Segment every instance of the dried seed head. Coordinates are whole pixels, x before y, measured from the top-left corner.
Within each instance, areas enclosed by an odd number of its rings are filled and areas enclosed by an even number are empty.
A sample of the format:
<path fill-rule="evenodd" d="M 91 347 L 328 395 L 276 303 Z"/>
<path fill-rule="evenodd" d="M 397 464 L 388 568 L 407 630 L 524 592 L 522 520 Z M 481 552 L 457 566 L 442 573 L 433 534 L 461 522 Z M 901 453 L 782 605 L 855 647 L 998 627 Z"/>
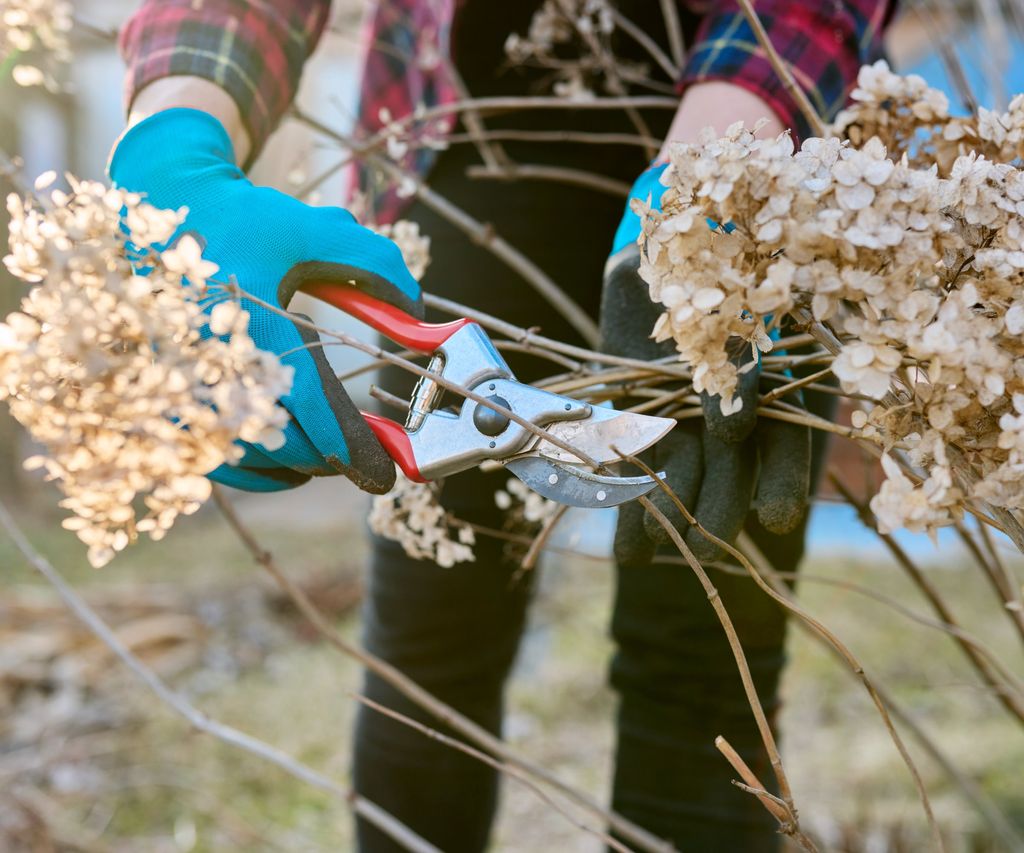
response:
<path fill-rule="evenodd" d="M 1024 508 L 1024 173 L 1013 164 L 1024 151 L 1024 95 L 1014 98 L 1007 113 L 982 112 L 977 120 L 949 118 L 945 98 L 917 78 L 896 76 L 882 63 L 862 69 L 852 104 L 835 125 L 850 138 L 807 139 L 798 152 L 787 135 L 764 140 L 737 124 L 720 139 L 707 132 L 699 144 L 679 144 L 672 148 L 661 212 L 634 201 L 643 221 L 641 275 L 649 285 L 651 298 L 665 308 L 651 334 L 659 340 L 673 340 L 682 361 L 692 366 L 694 388 L 719 396 L 728 411 L 739 377 L 728 355 L 731 338 L 739 337 L 770 350 L 767 327 L 798 306 L 807 308 L 844 343 L 831 368 L 845 391 L 882 402 L 864 423 L 863 433 L 890 448 L 897 442 L 913 449 L 902 468 L 892 456 L 885 465 L 889 478 L 872 504 L 884 529 L 932 530 L 955 517 L 962 503 L 945 450 L 954 443 L 971 469 L 972 495 L 1008 509 Z M 735 229 L 708 228 L 708 219 Z M 916 468 L 918 482 L 906 475 Z"/>
<path fill-rule="evenodd" d="M 184 236 L 174 249 L 160 253 L 148 247 L 166 241 L 184 220 L 184 211 L 157 211 L 135 195 L 69 177 L 72 193 L 53 191 L 47 202 L 10 196 L 10 255 L 3 260 L 13 274 L 35 285 L 0 326 L 0 397 L 46 452 L 26 463 L 57 481 L 65 496 L 62 505 L 74 514 L 65 523 L 89 548 L 89 561 L 101 566 L 143 532 L 160 539 L 179 515 L 193 513 L 210 495 L 206 474 L 241 457 L 240 440 L 270 447 L 281 444 L 288 414 L 276 403 L 291 387 L 291 371 L 272 354 L 256 349 L 247 332 L 248 314 L 206 279 L 216 272 L 216 265 L 202 258 L 197 240 Z M 202 312 L 198 301 L 219 296 L 225 300 L 215 307 L 212 317 Z M 148 268 L 147 276 L 137 275 L 128 259 L 128 243 L 137 266 Z M 48 174 L 37 185 L 53 183 Z"/>

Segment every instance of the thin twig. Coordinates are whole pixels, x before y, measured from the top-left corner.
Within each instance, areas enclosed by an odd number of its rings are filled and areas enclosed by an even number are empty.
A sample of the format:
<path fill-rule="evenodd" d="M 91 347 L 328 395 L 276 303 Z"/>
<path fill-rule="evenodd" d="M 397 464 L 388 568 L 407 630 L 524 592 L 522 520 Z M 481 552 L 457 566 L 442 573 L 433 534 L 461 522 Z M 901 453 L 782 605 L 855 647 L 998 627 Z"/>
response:
<path fill-rule="evenodd" d="M 409 403 L 408 401 L 388 392 L 376 385 L 371 385 L 369 389 L 370 396 L 374 398 L 396 410 L 404 413 L 408 411 Z"/>
<path fill-rule="evenodd" d="M 535 164 L 524 164 L 514 163 L 501 166 L 471 166 L 466 169 L 467 176 L 476 179 L 489 179 L 507 182 L 522 180 L 533 180 L 553 182 L 582 187 L 604 193 L 618 199 L 627 199 L 631 187 L 624 182 L 591 172 L 564 167 L 558 167 Z"/>
<path fill-rule="evenodd" d="M 979 525 L 978 529 L 983 542 L 988 542 L 987 554 L 981 550 L 962 522 L 956 522 L 954 526 L 963 543 L 988 580 L 1002 608 L 1014 626 L 1019 638 L 1024 640 L 1024 614 L 1013 605 L 1019 602 L 1016 585 L 1008 574 L 991 545 L 991 540 L 985 525 Z"/>
<path fill-rule="evenodd" d="M 742 551 L 719 539 L 697 523 L 695 519 L 691 523 L 706 537 L 717 544 L 742 563 L 757 585 L 774 600 L 797 617 L 830 645 L 858 677 L 870 696 L 892 740 L 912 777 L 936 845 L 936 850 L 945 851 L 945 845 L 927 791 L 920 773 L 901 736 L 895 727 L 886 704 L 857 658 L 838 637 L 793 600 L 787 587 L 783 584 L 771 584 L 765 577 L 769 563 L 748 534 L 741 531 L 738 542 Z M 684 509 L 684 517 L 689 513 Z"/>
<path fill-rule="evenodd" d="M 679 63 L 673 63 L 652 37 L 613 6 L 609 6 L 612 18 L 617 26 L 646 50 L 651 57 L 662 69 L 670 80 L 675 82 L 679 72 Z"/>
<path fill-rule="evenodd" d="M 672 56 L 677 69 L 682 70 L 685 60 L 685 50 L 682 30 L 676 0 L 659 0 L 665 24 Z"/>
<path fill-rule="evenodd" d="M 460 119 L 468 132 L 479 154 L 488 168 L 495 169 L 508 164 L 509 160 L 501 145 L 495 143 L 485 138 L 486 128 L 480 115 L 476 109 L 470 108 L 463 111 L 460 115 Z M 452 84 L 459 99 L 465 101 L 471 101 L 471 96 L 456 66 L 449 55 L 445 54 L 442 58 L 446 72 Z"/>
<path fill-rule="evenodd" d="M 627 88 L 623 82 L 615 57 L 605 49 L 593 28 L 583 28 L 576 16 L 570 16 L 570 20 L 580 37 L 588 46 L 603 71 L 605 87 L 614 95 L 624 97 L 628 95 Z M 638 108 L 631 101 L 622 109 L 640 135 L 651 137 L 652 133 L 646 121 Z M 650 146 L 644 150 L 648 160 L 653 160 L 658 151 L 658 146 Z"/>
<path fill-rule="evenodd" d="M 952 39 L 947 29 L 939 27 L 929 3 L 919 3 L 915 9 L 932 36 L 932 43 L 936 45 L 940 56 L 949 78 L 957 92 L 963 105 L 971 116 L 978 116 L 978 102 L 972 90 L 962 63 L 956 53 Z"/>
<path fill-rule="evenodd" d="M 419 853 L 441 853 L 438 848 L 423 839 L 383 809 L 271 745 L 233 727 L 211 718 L 170 687 L 137 657 L 118 639 L 117 635 L 73 588 L 47 559 L 33 547 L 4 503 L 0 500 L 0 522 L 21 554 L 53 587 L 68 608 L 125 666 L 143 684 L 162 702 L 194 728 L 234 747 L 273 764 L 295 778 L 350 804 L 354 811 L 407 849 Z"/>
<path fill-rule="evenodd" d="M 858 660 L 836 636 L 789 597 L 788 591 L 783 584 L 784 592 L 777 590 L 765 580 L 750 558 L 735 547 L 711 533 L 700 524 L 671 488 L 659 478 L 658 485 L 669 497 L 688 523 L 702 535 L 738 560 L 746 569 L 757 585 L 778 603 L 810 626 L 831 644 L 860 678 L 872 699 L 891 737 L 913 778 L 939 850 L 945 851 L 944 843 L 924 783 L 914 762 L 893 723 L 886 707 Z M 787 786 L 780 781 L 780 792 L 793 814 L 794 830 L 798 832 L 797 813 Z M 754 555 L 763 558 L 747 533 L 741 532 L 740 541 L 744 550 L 752 551 Z M 675 533 L 673 540 L 683 541 L 675 529 L 666 519 L 662 524 L 670 534 Z M 638 459 L 629 459 L 648 475 L 653 475 L 652 470 Z M 776 773 L 785 779 L 780 757 Z M 641 498 L 649 512 L 654 508 L 647 498 Z M 691 553 L 687 558 L 688 563 L 693 558 Z M 708 580 L 709 589 L 715 589 Z M 769 728 L 768 739 L 772 735 Z"/>
<path fill-rule="evenodd" d="M 660 140 L 635 134 L 622 133 L 557 130 L 524 130 L 503 129 L 485 131 L 481 137 L 488 140 L 577 143 L 603 145 L 625 145 L 643 147 L 660 144 Z M 472 141 L 472 137 L 467 134 L 454 133 L 445 138 L 449 144 L 458 144 Z"/>
<path fill-rule="evenodd" d="M 745 692 L 767 752 L 783 798 L 787 804 L 794 827 L 798 826 L 797 812 L 792 797 L 792 793 L 775 740 L 752 678 L 745 654 L 729 615 L 717 589 L 676 528 L 660 510 L 645 495 L 638 500 L 655 521 L 663 528 L 698 579 L 714 609 L 724 630 L 738 668 Z M 635 457 L 624 455 L 624 459 L 654 478 L 661 489 L 677 501 L 674 491 L 645 464 Z"/>
<path fill-rule="evenodd" d="M 773 45 L 759 17 L 753 7 L 751 0 L 738 0 L 741 9 L 774 71 L 795 102 L 816 136 L 825 138 L 828 134 L 828 129 L 804 91 L 796 82 L 791 69 L 782 59 Z"/>
<path fill-rule="evenodd" d="M 499 762 L 490 755 L 454 738 L 449 737 L 433 728 L 361 695 L 352 697 L 360 703 L 389 718 L 421 733 L 428 738 L 465 754 L 514 779 L 523 785 L 533 794 L 577 828 L 597 838 L 609 847 L 621 853 L 631 853 L 630 848 L 602 832 L 578 820 L 518 768 L 507 763 Z"/>
<path fill-rule="evenodd" d="M 764 406 L 794 391 L 803 387 L 812 385 L 819 379 L 823 378 L 832 372 L 832 364 L 823 369 L 804 377 L 794 380 L 783 385 L 777 386 L 762 396 L 760 400 L 760 405 Z"/>
<path fill-rule="evenodd" d="M 781 825 L 785 825 L 789 819 L 789 812 L 786 804 L 767 791 L 764 785 L 739 754 L 723 736 L 718 736 L 715 740 L 716 747 L 745 782 L 748 791 L 755 794 L 765 807 L 776 819 Z"/>
<path fill-rule="evenodd" d="M 936 614 L 945 624 L 959 628 L 958 622 L 936 588 L 893 537 L 880 531 L 873 515 L 866 504 L 855 497 L 834 471 L 829 471 L 829 479 L 833 486 L 856 511 L 862 523 L 876 534 L 932 607 Z M 1000 679 L 990 666 L 988 661 L 955 633 L 950 633 L 986 685 L 990 687 L 1006 710 L 1020 722 L 1024 724 L 1024 707 L 1008 686 L 1000 683 Z"/>
<path fill-rule="evenodd" d="M 535 567 L 536 563 L 558 525 L 564 517 L 569 508 L 567 505 L 559 505 L 551 515 L 545 520 L 541 529 L 533 539 L 527 552 L 522 561 L 517 573 L 532 571 Z"/>
<path fill-rule="evenodd" d="M 411 701 L 482 749 L 553 787 L 594 816 L 606 821 L 620 835 L 639 849 L 653 853 L 672 853 L 673 847 L 620 815 L 604 808 L 592 798 L 563 781 L 548 770 L 518 755 L 503 741 L 414 682 L 389 663 L 347 640 L 323 615 L 302 589 L 279 568 L 269 551 L 265 550 L 240 518 L 219 487 L 214 485 L 213 498 L 229 524 L 256 562 L 268 572 L 302 614 L 326 641 L 340 652 L 356 660 Z"/>
<path fill-rule="evenodd" d="M 1011 824 L 999 807 L 976 782 L 960 770 L 920 725 L 900 704 L 884 685 L 872 678 L 873 690 L 890 714 L 915 737 L 919 744 L 943 770 L 1007 845 L 1007 850 L 1024 851 L 1024 839 Z M 744 550 L 749 549 L 758 562 L 758 570 L 778 594 L 788 596 L 788 588 L 772 565 L 756 547 L 746 534 L 741 534 L 741 544 Z M 864 678 L 863 671 L 851 666 L 841 648 L 833 643 L 831 639 L 819 632 L 812 623 L 799 619 L 796 625 L 840 660 L 846 670 L 863 682 Z M 741 556 L 741 564 L 747 567 L 751 561 Z M 937 830 L 937 825 L 932 824 L 933 832 Z"/>
<path fill-rule="evenodd" d="M 361 154 L 380 149 L 390 137 L 417 124 L 424 125 L 436 119 L 459 114 L 467 110 L 475 110 L 477 114 L 483 116 L 528 110 L 609 110 L 620 111 L 628 108 L 677 110 L 679 103 L 679 98 L 653 95 L 639 96 L 635 95 L 626 97 L 598 97 L 578 100 L 562 96 L 504 96 L 473 98 L 441 104 L 400 117 L 376 135 L 365 140 L 352 141 L 353 152 Z M 300 121 L 306 122 L 307 117 L 293 106 L 290 115 Z M 644 138 L 653 144 L 657 140 L 645 133 Z"/>

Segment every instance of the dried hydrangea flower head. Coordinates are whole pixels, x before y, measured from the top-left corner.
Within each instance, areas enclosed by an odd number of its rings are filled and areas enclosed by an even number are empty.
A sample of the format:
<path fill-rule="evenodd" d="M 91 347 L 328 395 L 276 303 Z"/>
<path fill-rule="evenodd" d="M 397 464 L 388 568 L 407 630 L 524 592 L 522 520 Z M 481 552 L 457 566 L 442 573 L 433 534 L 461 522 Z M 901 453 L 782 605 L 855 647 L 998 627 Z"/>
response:
<path fill-rule="evenodd" d="M 617 27 L 615 6 L 607 0 L 546 0 L 533 15 L 526 35 L 510 34 L 505 43 L 505 53 L 513 64 L 549 69 L 553 95 L 578 100 L 592 99 L 599 88 L 613 94 L 622 94 L 621 80 L 647 78 L 648 66 L 615 55 L 612 49 L 612 35 Z"/>
<path fill-rule="evenodd" d="M 945 99 L 918 78 L 900 78 L 882 64 L 862 69 L 854 103 L 836 125 L 854 139 L 807 139 L 798 152 L 787 134 L 764 140 L 737 123 L 718 139 L 709 130 L 697 145 L 674 145 L 663 181 L 667 186 L 661 213 L 634 201 L 643 219 L 641 274 L 664 311 L 652 333 L 658 340 L 673 340 L 682 360 L 693 368 L 695 389 L 721 395 L 723 411 L 733 411 L 738 369 L 728 356 L 731 340 L 738 336 L 763 352 L 770 350 L 769 326 L 797 307 L 809 309 L 843 344 L 831 367 L 845 392 L 879 401 L 863 431 L 886 447 L 910 448 L 902 473 L 893 457 L 885 466 L 890 478 L 873 503 L 884 528 L 932 529 L 953 519 L 960 496 L 946 450 L 955 446 L 971 496 L 1011 510 L 1024 508 L 1024 456 L 1022 446 L 1024 395 L 1024 173 L 1014 165 L 1024 138 L 1024 97 L 1017 96 L 1006 113 L 982 112 L 977 120 L 949 118 Z M 708 227 L 707 219 L 736 225 L 729 233 Z"/>
<path fill-rule="evenodd" d="M 894 161 L 907 154 L 911 164 L 924 168 L 936 167 L 940 174 L 947 175 L 956 157 L 973 151 L 993 161 L 1007 163 L 1024 155 L 1024 95 L 1015 96 L 1005 113 L 979 108 L 977 119 L 951 116 L 947 96 L 940 91 L 929 87 L 924 79 L 916 75 L 899 75 L 891 71 L 884 59 L 860 69 L 856 86 L 851 93 L 851 105 L 839 113 L 832 127 L 833 133 L 858 145 L 873 137 L 879 137 Z"/>
<path fill-rule="evenodd" d="M 44 85 L 54 92 L 58 87 L 53 72 L 56 65 L 67 62 L 70 58 L 68 35 L 72 27 L 73 5 L 65 0 L 0 0 L 0 66 L 10 69 L 15 83 L 24 86 Z"/>
<path fill-rule="evenodd" d="M 452 522 L 438 500 L 439 485 L 412 482 L 398 471 L 395 486 L 387 494 L 374 497 L 369 522 L 372 532 L 401 544 L 406 554 L 414 558 L 430 560 L 445 568 L 475 559 L 472 547 L 475 543 L 474 531 L 468 525 Z"/>
<path fill-rule="evenodd" d="M 240 440 L 273 447 L 281 444 L 288 414 L 276 403 L 291 388 L 291 368 L 281 364 L 275 355 L 257 349 L 247 332 L 248 314 L 232 301 L 221 301 L 209 316 L 200 309 L 199 300 L 219 295 L 207 281 L 218 268 L 203 258 L 197 241 L 188 235 L 162 254 L 152 248 L 166 243 L 184 219 L 185 211 L 157 210 L 138 196 L 69 177 L 72 193 L 54 190 L 46 202 L 10 195 L 10 254 L 4 261 L 13 275 L 35 285 L 0 326 L 0 397 L 46 452 L 26 464 L 44 469 L 66 494 L 62 504 L 74 514 L 64 522 L 88 547 L 91 564 L 101 566 L 143 532 L 160 539 L 179 515 L 194 512 L 211 493 L 206 474 L 241 457 Z M 128 259 L 128 240 L 136 262 L 150 269 L 147 276 L 137 275 Z M 36 183 L 41 190 L 56 177 L 51 172 Z M 146 509 L 137 517 L 137 498 Z"/>
<path fill-rule="evenodd" d="M 420 232 L 419 224 L 413 221 L 400 219 L 393 223 L 376 227 L 376 231 L 394 242 L 400 250 L 404 261 L 413 277 L 419 280 L 423 277 L 430 262 L 430 237 Z"/>
<path fill-rule="evenodd" d="M 559 504 L 554 501 L 545 498 L 533 491 L 520 480 L 516 478 L 509 478 L 504 489 L 496 492 L 494 498 L 498 508 L 510 513 L 519 521 L 534 525 L 545 522 L 559 510 Z"/>

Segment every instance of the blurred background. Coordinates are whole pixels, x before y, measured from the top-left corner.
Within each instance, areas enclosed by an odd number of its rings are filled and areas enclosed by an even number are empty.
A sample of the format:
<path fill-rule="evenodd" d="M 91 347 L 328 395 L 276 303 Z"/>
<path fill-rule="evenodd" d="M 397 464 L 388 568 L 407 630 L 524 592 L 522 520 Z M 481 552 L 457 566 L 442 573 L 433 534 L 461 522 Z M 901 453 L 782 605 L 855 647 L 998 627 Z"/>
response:
<path fill-rule="evenodd" d="M 337 802 L 186 727 L 136 686 L 39 581 L 5 537 L 0 539 L 0 850 L 178 851 L 351 849 L 349 815 Z M 181 521 L 163 543 L 141 542 L 98 573 L 87 567 L 83 547 L 60 527 L 56 493 L 20 467 L 31 448 L 4 410 L 0 415 L 0 491 L 39 546 L 116 628 L 122 640 L 211 715 L 253 733 L 337 778 L 347 776 L 349 726 L 360 681 L 357 667 L 325 647 L 257 570 L 214 509 Z M 815 508 L 800 600 L 836 632 L 1024 832 L 1024 738 L 977 682 L 949 638 L 837 583 L 850 580 L 924 613 L 919 595 L 895 569 L 887 552 L 847 508 L 824 501 Z M 781 725 L 785 759 L 806 826 L 832 850 L 907 851 L 928 848 L 927 833 L 910 780 L 862 688 L 825 653 L 794 630 Z M 612 577 L 608 559 L 551 559 L 542 567 L 542 583 L 511 692 L 507 737 L 520 749 L 601 798 L 607 796 L 614 702 L 605 684 Z M 70 91 L 57 95 L 0 82 L 0 149 L 21 154 L 29 178 L 51 168 L 102 179 L 108 151 L 122 127 L 121 62 L 109 40 L 76 29 Z M 347 634 L 356 637 L 363 571 L 365 498 L 338 477 L 278 496 L 233 495 L 244 518 L 259 526 L 266 544 Z M 948 93 L 955 111 L 965 111 L 943 56 L 957 55 L 980 105 L 1001 106 L 1024 87 L 1021 2 L 928 0 L 906 5 L 888 40 L 895 70 L 918 73 Z M 342 130 L 351 123 L 355 108 L 360 0 L 335 1 L 335 21 L 305 73 L 299 104 Z M 1004 624 L 987 618 L 992 603 L 954 539 L 906 536 L 899 540 L 959 606 L 964 621 L 1021 672 L 1021 656 Z M 508 784 L 494 849 L 513 851 L 600 849 L 522 789 Z M 285 122 L 255 167 L 254 179 L 293 191 L 343 159 L 299 126 Z M 935 764 L 913 746 L 954 851 L 1005 850 Z M 559 533 L 561 543 L 607 558 L 613 517 L 608 513 L 572 517 Z M 100 30 L 116 28 L 131 10 L 122 0 L 76 0 L 76 16 Z M 312 302 L 301 308 L 326 325 L 366 333 L 346 317 Z M 21 289 L 0 271 L 0 311 L 15 308 Z M 316 190 L 322 204 L 340 200 L 343 178 L 335 173 Z M 359 355 L 337 347 L 327 349 L 339 370 L 358 364 Z M 844 464 L 850 477 L 865 477 L 854 456 Z M 357 398 L 366 394 L 368 380 L 352 387 Z"/>

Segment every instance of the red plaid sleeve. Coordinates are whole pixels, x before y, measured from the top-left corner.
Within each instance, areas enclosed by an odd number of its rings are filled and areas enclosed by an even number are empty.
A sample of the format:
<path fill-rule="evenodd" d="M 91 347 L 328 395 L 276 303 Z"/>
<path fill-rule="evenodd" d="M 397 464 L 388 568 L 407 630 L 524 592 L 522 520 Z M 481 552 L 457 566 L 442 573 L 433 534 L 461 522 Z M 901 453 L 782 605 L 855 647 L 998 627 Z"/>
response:
<path fill-rule="evenodd" d="M 194 75 L 208 79 L 226 90 L 238 105 L 248 129 L 255 156 L 293 99 L 304 63 L 317 44 L 329 12 L 330 0 L 147 0 L 120 31 L 120 49 L 127 64 L 126 101 L 129 107 L 137 92 L 152 81 L 172 75 Z"/>
<path fill-rule="evenodd" d="M 856 79 L 858 68 L 882 56 L 881 36 L 894 10 L 896 0 L 758 0 L 753 4 L 777 52 L 792 69 L 795 78 L 821 116 L 829 120 L 842 108 Z M 769 61 L 735 0 L 694 5 L 707 7 L 681 77 L 681 89 L 699 81 L 722 80 L 747 88 L 768 102 L 783 123 L 802 139 L 811 134 L 811 129 L 771 67 Z"/>

